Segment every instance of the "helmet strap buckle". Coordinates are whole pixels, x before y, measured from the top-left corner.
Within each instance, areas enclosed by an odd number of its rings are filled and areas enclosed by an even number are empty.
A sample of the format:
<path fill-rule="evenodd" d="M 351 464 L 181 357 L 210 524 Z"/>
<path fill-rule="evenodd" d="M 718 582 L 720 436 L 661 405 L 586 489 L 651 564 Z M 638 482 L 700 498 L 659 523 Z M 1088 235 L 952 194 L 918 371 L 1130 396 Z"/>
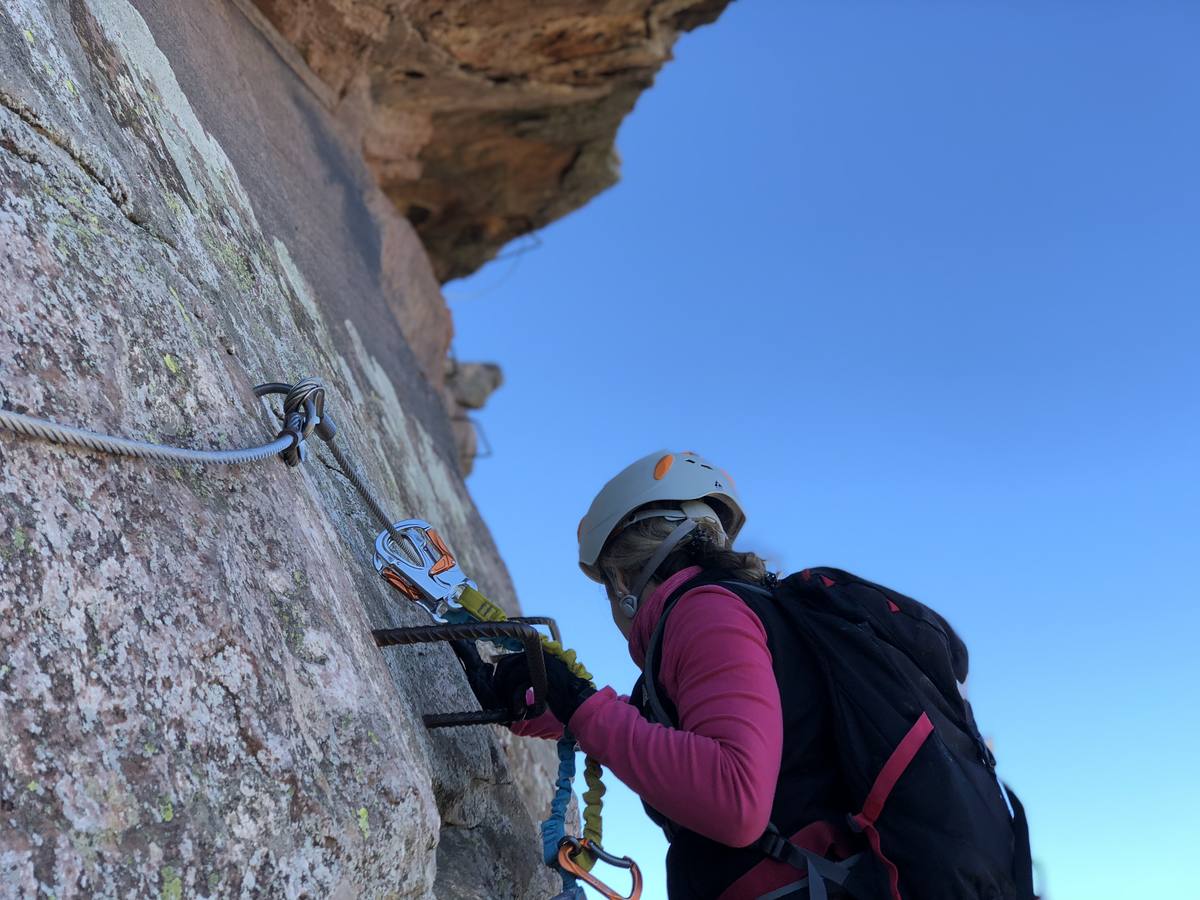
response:
<path fill-rule="evenodd" d="M 697 519 L 687 518 L 682 522 L 661 542 L 645 565 L 632 587 L 631 591 L 620 599 L 619 606 L 623 613 L 630 619 L 634 617 L 640 604 L 641 595 L 660 566 L 683 539 L 696 529 L 699 523 Z"/>
<path fill-rule="evenodd" d="M 632 594 L 627 594 L 619 599 L 619 607 L 624 616 L 628 619 L 633 620 L 639 606 L 639 598 Z"/>

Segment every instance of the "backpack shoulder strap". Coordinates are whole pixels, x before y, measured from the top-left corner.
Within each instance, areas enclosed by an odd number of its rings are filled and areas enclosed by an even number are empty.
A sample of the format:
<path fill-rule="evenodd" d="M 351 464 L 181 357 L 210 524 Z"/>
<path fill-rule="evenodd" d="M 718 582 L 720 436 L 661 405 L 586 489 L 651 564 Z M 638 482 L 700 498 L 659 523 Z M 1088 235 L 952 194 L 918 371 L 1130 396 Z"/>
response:
<path fill-rule="evenodd" d="M 661 647 L 667 621 L 673 609 L 701 575 L 683 584 L 670 596 L 652 633 L 646 652 L 643 671 L 643 688 L 648 708 L 655 722 L 672 727 L 677 727 L 677 715 L 666 709 L 663 696 L 659 689 L 659 671 Z"/>
<path fill-rule="evenodd" d="M 1015 837 L 1014 876 L 1018 890 L 1018 900 L 1040 900 L 1034 889 L 1033 877 L 1034 873 L 1028 823 L 1023 804 L 1007 784 L 1002 782 L 1001 785 L 1006 795 L 1013 817 L 1014 839 Z"/>
<path fill-rule="evenodd" d="M 668 619 L 672 611 L 685 594 L 694 588 L 709 584 L 718 584 L 737 594 L 739 589 L 759 591 L 770 597 L 771 591 L 764 587 L 717 577 L 704 573 L 700 573 L 679 587 L 668 599 L 648 643 L 643 670 L 643 689 L 647 704 L 654 720 L 660 724 L 676 727 L 678 716 L 669 700 L 663 696 L 658 676 L 662 644 Z"/>

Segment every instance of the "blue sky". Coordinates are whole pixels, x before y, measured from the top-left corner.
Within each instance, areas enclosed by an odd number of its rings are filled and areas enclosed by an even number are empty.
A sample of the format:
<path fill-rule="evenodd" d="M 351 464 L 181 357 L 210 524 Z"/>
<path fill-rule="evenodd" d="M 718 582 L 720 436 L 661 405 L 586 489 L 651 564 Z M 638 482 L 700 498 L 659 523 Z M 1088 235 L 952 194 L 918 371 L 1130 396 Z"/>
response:
<path fill-rule="evenodd" d="M 740 0 L 714 25 L 691 34 L 621 129 L 622 184 L 540 234 L 541 246 L 448 286 L 460 358 L 498 360 L 508 381 L 480 417 L 494 450 L 469 485 L 510 567 L 527 612 L 551 613 L 599 679 L 626 690 L 637 675 L 598 590 L 575 568 L 575 525 L 600 485 L 631 459 L 660 448 L 694 449 L 716 459 L 737 477 L 750 518 L 739 545 L 762 552 L 785 571 L 819 563 L 847 568 L 925 600 L 953 621 L 972 649 L 971 693 L 984 731 L 994 736 L 1003 772 L 1025 799 L 1049 899 L 1200 898 L 1195 849 L 1200 840 L 1198 604 L 1200 412 L 1200 252 L 1200 6 L 1182 2 L 909 2 Z M 614 783 L 606 818 L 611 850 L 634 848 L 647 873 L 647 899 L 662 898 L 662 842 L 629 793 Z"/>

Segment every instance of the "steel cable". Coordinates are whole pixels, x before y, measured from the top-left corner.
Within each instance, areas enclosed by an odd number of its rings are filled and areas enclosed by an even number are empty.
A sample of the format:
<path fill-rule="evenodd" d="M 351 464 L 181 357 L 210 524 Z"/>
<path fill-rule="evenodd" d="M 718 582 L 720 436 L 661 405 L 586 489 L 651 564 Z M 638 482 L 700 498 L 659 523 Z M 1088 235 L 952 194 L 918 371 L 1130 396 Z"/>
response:
<path fill-rule="evenodd" d="M 400 544 L 402 538 L 395 528 L 393 521 L 388 515 L 371 490 L 369 485 L 350 462 L 331 438 L 327 443 L 328 448 L 342 473 L 356 490 L 373 515 L 388 533 L 393 540 Z"/>
<path fill-rule="evenodd" d="M 360 496 L 372 514 L 397 542 L 400 538 L 391 519 L 369 485 L 334 440 L 337 429 L 332 419 L 324 415 L 325 389 L 317 379 L 306 378 L 293 385 L 280 382 L 265 383 L 255 387 L 255 395 L 260 398 L 272 394 L 285 394 L 281 419 L 284 426 L 277 438 L 268 444 L 255 447 L 224 450 L 202 450 L 175 447 L 109 435 L 0 409 L 0 428 L 29 437 L 39 438 L 63 445 L 120 456 L 163 462 L 179 462 L 212 465 L 230 465 L 256 462 L 277 455 L 289 466 L 298 466 L 307 456 L 306 440 L 315 432 L 326 442 L 338 467 Z"/>
<path fill-rule="evenodd" d="M 59 444 L 121 456 L 139 458 L 153 461 L 227 465 L 256 462 L 289 450 L 296 441 L 290 433 L 282 434 L 269 444 L 250 448 L 223 450 L 201 450 L 175 447 L 103 434 L 0 409 L 0 427 L 25 436 L 40 438 Z"/>

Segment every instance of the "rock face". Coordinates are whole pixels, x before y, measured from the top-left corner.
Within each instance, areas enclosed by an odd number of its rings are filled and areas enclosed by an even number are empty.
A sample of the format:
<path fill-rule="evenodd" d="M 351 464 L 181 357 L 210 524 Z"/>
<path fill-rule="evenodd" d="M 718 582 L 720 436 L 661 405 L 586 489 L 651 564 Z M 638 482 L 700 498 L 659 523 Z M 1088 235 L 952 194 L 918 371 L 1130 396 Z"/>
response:
<path fill-rule="evenodd" d="M 665 59 L 677 33 L 714 17 L 727 0 L 495 0 L 489 3 L 364 0 L 0 0 L 0 406 L 127 437 L 201 448 L 252 446 L 273 438 L 279 423 L 251 393 L 255 382 L 321 378 L 340 443 L 397 517 L 433 520 L 489 597 L 517 612 L 509 576 L 463 485 L 476 440 L 464 410 L 478 408 L 502 380 L 496 366 L 446 363 L 452 328 L 438 280 L 471 271 L 508 239 L 570 210 L 612 181 L 615 126 Z M 376 578 L 370 561 L 377 524 L 319 449 L 297 470 L 272 460 L 240 469 L 153 464 L 70 450 L 0 432 L 0 896 L 542 898 L 558 891 L 557 879 L 542 864 L 536 821 L 546 810 L 554 748 L 487 728 L 427 732 L 419 714 L 475 707 L 457 663 L 445 645 L 377 650 L 370 629 L 428 621 Z"/>
<path fill-rule="evenodd" d="M 441 281 L 473 272 L 506 242 L 570 212 L 617 180 L 617 161 L 613 144 L 617 127 L 667 58 L 679 33 L 715 19 L 730 0 L 362 0 L 252 0 L 299 51 L 328 90 L 327 102 L 362 123 L 365 156 L 385 193 L 416 226 Z"/>
<path fill-rule="evenodd" d="M 377 650 L 369 629 L 422 622 L 424 614 L 400 604 L 369 568 L 375 525 L 347 483 L 315 457 L 296 470 L 270 460 L 250 469 L 162 466 L 74 451 L 0 434 L 0 894 L 7 896 L 546 897 L 557 889 L 541 858 L 534 819 L 547 799 L 553 749 L 519 743 L 487 728 L 428 733 L 420 712 L 474 707 L 452 654 L 442 646 Z M 433 271 L 411 227 L 380 192 L 352 137 L 271 41 L 233 4 L 216 0 L 166 4 L 148 0 L 0 0 L 0 401 L 5 407 L 127 436 L 199 448 L 261 444 L 278 426 L 250 392 L 255 382 L 317 376 L 325 382 L 342 444 L 399 517 L 419 515 L 436 521 L 485 592 L 512 610 L 516 605 L 505 569 L 463 486 L 443 379 L 449 322 Z"/>

